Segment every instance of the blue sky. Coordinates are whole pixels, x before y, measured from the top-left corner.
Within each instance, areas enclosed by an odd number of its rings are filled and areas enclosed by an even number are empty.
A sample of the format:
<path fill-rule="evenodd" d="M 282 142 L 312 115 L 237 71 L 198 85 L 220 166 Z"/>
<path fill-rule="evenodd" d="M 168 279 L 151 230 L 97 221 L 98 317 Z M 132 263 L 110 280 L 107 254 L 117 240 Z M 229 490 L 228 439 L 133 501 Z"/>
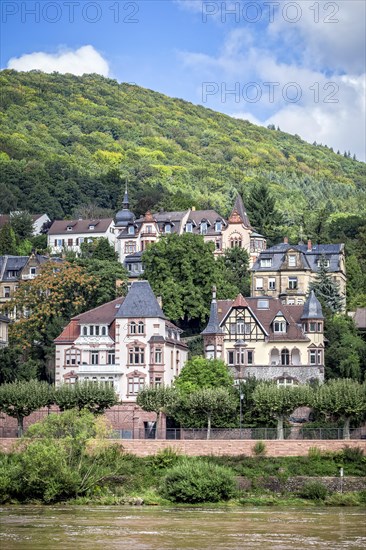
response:
<path fill-rule="evenodd" d="M 263 1 L 155 0 L 133 1 L 44 0 L 34 1 L 3 0 L 1 6 L 1 67 L 22 70 L 35 69 L 73 73 L 96 72 L 123 82 L 130 82 L 263 125 L 274 124 L 311 142 L 316 141 L 342 151 L 349 150 L 365 161 L 365 4 L 364 0 L 318 1 Z"/>

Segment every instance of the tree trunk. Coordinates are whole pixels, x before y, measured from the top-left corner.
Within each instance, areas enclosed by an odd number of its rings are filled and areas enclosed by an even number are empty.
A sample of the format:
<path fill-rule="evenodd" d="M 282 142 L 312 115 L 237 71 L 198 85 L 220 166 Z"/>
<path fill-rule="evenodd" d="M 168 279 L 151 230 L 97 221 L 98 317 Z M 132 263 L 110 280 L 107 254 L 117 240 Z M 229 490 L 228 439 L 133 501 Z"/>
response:
<path fill-rule="evenodd" d="M 155 439 L 158 439 L 158 431 L 160 424 L 161 412 L 160 410 L 157 414 L 156 426 L 155 433 Z"/>
<path fill-rule="evenodd" d="M 212 416 L 208 415 L 207 432 L 207 440 L 211 439 L 210 438 L 211 430 L 211 417 Z"/>
<path fill-rule="evenodd" d="M 349 417 L 347 417 L 344 422 L 343 431 L 343 438 L 349 440 L 350 438 L 350 422 L 351 418 Z"/>
<path fill-rule="evenodd" d="M 283 440 L 284 438 L 283 418 L 283 417 L 284 416 L 281 416 L 277 417 L 277 439 L 279 440 Z"/>
<path fill-rule="evenodd" d="M 24 432 L 24 418 L 23 416 L 19 416 L 17 417 L 18 423 L 18 437 L 21 438 Z"/>

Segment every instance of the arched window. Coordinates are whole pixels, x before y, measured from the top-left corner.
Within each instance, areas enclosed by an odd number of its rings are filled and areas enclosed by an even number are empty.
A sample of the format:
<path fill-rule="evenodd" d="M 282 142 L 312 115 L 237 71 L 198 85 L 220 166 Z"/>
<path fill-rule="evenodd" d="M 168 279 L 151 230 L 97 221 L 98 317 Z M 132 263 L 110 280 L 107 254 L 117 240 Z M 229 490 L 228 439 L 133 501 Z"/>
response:
<path fill-rule="evenodd" d="M 290 364 L 290 357 L 289 350 L 287 349 L 283 349 L 281 352 L 281 365 L 286 366 Z"/>
<path fill-rule="evenodd" d="M 107 332 L 106 327 L 104 326 L 101 327 L 101 332 L 102 336 L 106 336 Z"/>
<path fill-rule="evenodd" d="M 83 336 L 87 336 L 88 332 L 88 330 L 87 326 L 83 326 Z"/>
<path fill-rule="evenodd" d="M 129 328 L 129 333 L 132 334 L 136 334 L 137 332 L 137 327 L 135 322 L 133 320 L 131 323 L 130 321 Z"/>
<path fill-rule="evenodd" d="M 145 322 L 140 321 L 138 324 L 138 333 L 140 334 L 144 334 L 144 328 L 145 330 L 144 323 Z"/>
<path fill-rule="evenodd" d="M 65 365 L 70 366 L 80 365 L 81 361 L 81 352 L 79 349 L 75 348 L 70 348 L 65 351 Z"/>
<path fill-rule="evenodd" d="M 241 248 L 242 246 L 242 240 L 240 236 L 235 236 L 230 239 L 230 247 L 233 248 L 237 247 Z"/>

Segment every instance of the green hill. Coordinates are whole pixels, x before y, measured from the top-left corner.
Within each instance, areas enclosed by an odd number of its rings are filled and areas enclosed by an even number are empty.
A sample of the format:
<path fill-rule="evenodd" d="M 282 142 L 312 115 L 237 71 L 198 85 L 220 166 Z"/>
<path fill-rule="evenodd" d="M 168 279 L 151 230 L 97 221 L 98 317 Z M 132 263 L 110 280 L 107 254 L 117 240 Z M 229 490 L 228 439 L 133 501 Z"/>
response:
<path fill-rule="evenodd" d="M 56 74 L 49 75 L 35 71 L 24 73 L 5 70 L 0 73 L 1 98 L 0 169 L 0 213 L 22 208 L 34 212 L 46 212 L 52 217 L 71 216 L 76 206 L 93 203 L 102 208 L 116 210 L 120 204 L 124 181 L 128 181 L 134 209 L 139 214 L 150 208 L 179 209 L 194 205 L 198 208 L 213 207 L 225 214 L 232 205 L 234 194 L 239 190 L 246 198 L 255 182 L 264 181 L 268 183 L 285 218 L 286 225 L 294 228 L 303 224 L 308 212 L 325 210 L 329 213 L 353 213 L 366 206 L 366 165 L 336 153 L 324 146 L 308 144 L 299 138 L 274 129 L 267 129 L 149 90 L 93 75 L 78 76 Z"/>

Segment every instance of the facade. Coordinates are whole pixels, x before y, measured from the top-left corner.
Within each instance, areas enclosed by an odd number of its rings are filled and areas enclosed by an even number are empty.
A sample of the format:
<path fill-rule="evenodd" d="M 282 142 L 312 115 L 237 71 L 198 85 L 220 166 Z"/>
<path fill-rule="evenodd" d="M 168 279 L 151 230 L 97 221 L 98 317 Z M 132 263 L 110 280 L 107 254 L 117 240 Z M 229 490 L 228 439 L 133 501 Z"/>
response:
<path fill-rule="evenodd" d="M 30 256 L 14 256 L 10 255 L 0 256 L 0 304 L 6 303 L 12 298 L 17 287 L 20 281 L 25 280 L 30 280 L 34 278 L 39 274 L 41 266 L 46 262 L 51 260 L 50 258 L 33 252 Z M 57 262 L 62 261 L 58 258 L 52 258 L 51 261 Z"/>
<path fill-rule="evenodd" d="M 208 325 L 202 333 L 204 342 L 204 353 L 207 358 L 219 358 L 225 361 L 233 375 L 236 384 L 250 377 L 254 377 L 259 380 L 275 380 L 282 385 L 293 385 L 317 380 L 322 383 L 324 379 L 324 321 L 321 306 L 313 291 L 303 305 L 287 307 L 279 299 L 266 296 L 246 298 L 239 294 L 235 300 L 216 300 L 216 292 L 214 291 Z"/>
<path fill-rule="evenodd" d="M 262 252 L 252 267 L 251 290 L 251 296 L 268 296 L 280 299 L 285 305 L 304 305 L 309 289 L 309 285 L 314 279 L 319 269 L 320 261 L 324 258 L 330 275 L 339 285 L 341 295 L 345 298 L 346 292 L 345 255 L 344 244 L 314 244 L 309 240 L 307 244 L 290 245 L 285 238 L 285 242 L 274 246 Z"/>
<path fill-rule="evenodd" d="M 48 246 L 53 254 L 60 254 L 66 250 L 79 254 L 81 250 L 80 247 L 81 243 L 85 241 L 89 242 L 94 239 L 103 237 L 108 239 L 109 242 L 114 248 L 115 244 L 115 238 L 114 221 L 111 217 L 97 220 L 55 220 L 48 231 Z"/>
<path fill-rule="evenodd" d="M 66 383 L 74 383 L 78 381 L 101 382 L 113 385 L 120 398 L 126 404 L 135 402 L 137 393 L 145 385 L 170 385 L 187 360 L 188 348 L 180 339 L 181 330 L 166 319 L 160 306 L 147 281 L 138 281 L 133 283 L 126 297 L 117 299 L 73 318 L 55 341 L 56 349 L 55 374 L 56 386 Z"/>
<path fill-rule="evenodd" d="M 132 280 L 143 274 L 142 259 L 142 253 L 150 244 L 155 242 L 163 236 L 175 233 L 180 235 L 185 232 L 203 235 L 205 241 L 214 243 L 214 254 L 218 256 L 224 253 L 226 249 L 234 247 L 241 247 L 246 249 L 250 256 L 251 266 L 259 253 L 266 248 L 266 239 L 254 231 L 250 224 L 242 199 L 238 196 L 228 221 L 214 210 L 195 210 L 194 208 L 179 212 L 163 212 L 155 213 L 147 212 L 145 216 L 137 219 L 129 209 L 129 203 L 128 194 L 126 189 L 123 204 L 123 209 L 116 214 L 115 229 L 117 234 L 116 245 L 119 261 L 125 265 Z"/>
<path fill-rule="evenodd" d="M 0 314 L 0 348 L 6 347 L 8 344 L 8 325 L 10 321 L 10 319 L 6 316 Z"/>

